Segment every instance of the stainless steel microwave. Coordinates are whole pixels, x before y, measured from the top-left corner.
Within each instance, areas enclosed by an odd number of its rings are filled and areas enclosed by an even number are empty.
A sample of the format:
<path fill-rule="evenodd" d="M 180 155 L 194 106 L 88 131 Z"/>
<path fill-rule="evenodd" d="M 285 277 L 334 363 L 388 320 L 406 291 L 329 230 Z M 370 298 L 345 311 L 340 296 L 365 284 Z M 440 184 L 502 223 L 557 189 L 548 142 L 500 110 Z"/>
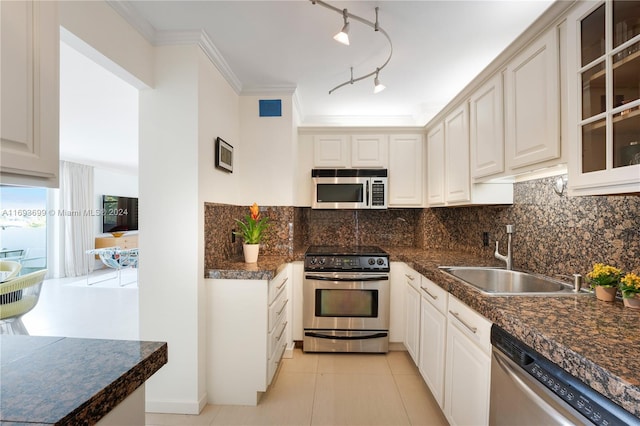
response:
<path fill-rule="evenodd" d="M 388 185 L 387 169 L 312 169 L 313 195 L 312 208 L 317 209 L 387 209 Z"/>

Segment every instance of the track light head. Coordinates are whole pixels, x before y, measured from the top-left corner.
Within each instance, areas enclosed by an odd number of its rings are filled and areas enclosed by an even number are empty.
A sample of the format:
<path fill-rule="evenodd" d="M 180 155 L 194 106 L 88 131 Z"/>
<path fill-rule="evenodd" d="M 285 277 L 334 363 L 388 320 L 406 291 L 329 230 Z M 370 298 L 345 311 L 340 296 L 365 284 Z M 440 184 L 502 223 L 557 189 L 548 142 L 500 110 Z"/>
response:
<path fill-rule="evenodd" d="M 376 72 L 374 80 L 374 94 L 380 93 L 382 91 L 386 88 L 386 86 L 380 83 L 378 75 L 379 73 L 379 68 Z"/>
<path fill-rule="evenodd" d="M 343 9 L 343 16 L 344 24 L 340 32 L 336 34 L 333 38 L 340 43 L 341 43 L 348 46 L 350 44 L 349 41 L 348 31 L 349 32 L 350 25 L 347 19 L 348 17 L 347 9 Z"/>

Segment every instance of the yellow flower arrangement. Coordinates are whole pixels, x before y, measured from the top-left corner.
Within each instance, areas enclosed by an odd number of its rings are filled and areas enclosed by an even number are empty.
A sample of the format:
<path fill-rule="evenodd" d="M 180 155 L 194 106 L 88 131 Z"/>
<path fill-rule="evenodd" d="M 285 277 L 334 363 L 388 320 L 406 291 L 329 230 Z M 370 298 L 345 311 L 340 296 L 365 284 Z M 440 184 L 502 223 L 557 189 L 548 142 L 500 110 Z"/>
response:
<path fill-rule="evenodd" d="M 269 224 L 267 217 L 263 218 L 260 218 L 259 206 L 255 203 L 249 208 L 250 214 L 245 216 L 245 222 L 235 219 L 241 230 L 233 232 L 234 234 L 243 238 L 245 244 L 259 244 L 263 238 L 263 234 Z"/>
<path fill-rule="evenodd" d="M 640 293 L 640 276 L 633 273 L 627 273 L 621 280 L 619 287 L 622 293 L 624 299 L 626 299 L 635 297 L 636 294 Z"/>
<path fill-rule="evenodd" d="M 608 287 L 617 287 L 623 274 L 621 270 L 612 266 L 601 263 L 597 263 L 593 265 L 593 270 L 587 274 L 587 277 L 591 287 L 593 288 L 597 286 Z"/>

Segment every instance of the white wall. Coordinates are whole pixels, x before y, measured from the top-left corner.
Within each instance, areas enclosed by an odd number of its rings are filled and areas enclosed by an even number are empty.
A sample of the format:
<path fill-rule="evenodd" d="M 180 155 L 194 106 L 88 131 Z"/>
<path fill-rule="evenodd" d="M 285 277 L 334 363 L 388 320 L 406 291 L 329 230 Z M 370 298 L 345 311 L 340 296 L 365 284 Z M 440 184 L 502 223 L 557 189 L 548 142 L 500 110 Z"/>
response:
<path fill-rule="evenodd" d="M 146 410 L 158 412 L 198 413 L 205 396 L 199 394 L 199 351 L 204 350 L 199 341 L 198 284 L 203 273 L 198 267 L 200 254 L 198 248 L 202 233 L 199 223 L 198 170 L 198 48 L 194 46 L 164 46 L 156 48 L 155 63 L 155 89 L 141 92 L 140 103 L 139 178 L 140 258 L 139 283 L 140 317 L 140 337 L 144 340 L 168 341 L 169 363 L 147 381 Z"/>
<path fill-rule="evenodd" d="M 154 79 L 153 59 L 154 51 L 150 43 L 133 28 L 111 7 L 103 1 L 95 1 L 59 1 L 59 13 L 60 25 L 70 33 L 63 31 L 61 37 L 65 42 L 136 87 L 139 88 L 152 87 Z"/>
<path fill-rule="evenodd" d="M 204 264 L 205 250 L 203 233 L 204 227 L 204 202 L 236 203 L 241 190 L 241 168 L 235 169 L 231 174 L 215 168 L 215 138 L 220 137 L 233 146 L 234 150 L 241 150 L 243 145 L 239 135 L 239 98 L 205 54 L 199 50 L 198 55 L 198 188 L 199 192 L 198 211 L 198 228 L 201 234 L 197 240 L 198 262 L 197 268 L 198 282 L 197 288 L 198 312 L 198 392 L 203 398 L 207 396 L 206 371 L 207 366 L 206 351 L 207 333 L 206 323 L 207 297 L 206 281 L 204 277 Z"/>
<path fill-rule="evenodd" d="M 240 137 L 243 143 L 237 155 L 242 175 L 242 190 L 239 194 L 238 205 L 250 205 L 256 202 L 260 205 L 283 206 L 293 205 L 294 164 L 296 160 L 296 152 L 292 130 L 294 121 L 291 94 L 269 94 L 269 96 L 240 96 Z M 282 99 L 282 117 L 259 117 L 259 99 Z"/>

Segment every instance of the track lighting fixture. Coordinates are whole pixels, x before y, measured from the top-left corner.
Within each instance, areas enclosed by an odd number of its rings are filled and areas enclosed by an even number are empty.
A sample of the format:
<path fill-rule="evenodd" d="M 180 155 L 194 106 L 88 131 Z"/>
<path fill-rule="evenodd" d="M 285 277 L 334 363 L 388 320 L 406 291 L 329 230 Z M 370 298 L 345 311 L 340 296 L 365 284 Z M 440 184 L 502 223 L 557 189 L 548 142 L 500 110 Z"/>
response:
<path fill-rule="evenodd" d="M 349 44 L 349 38 L 348 34 L 350 25 L 348 21 L 348 14 L 347 9 L 343 9 L 343 14 L 344 24 L 340 32 L 336 34 L 333 38 L 340 43 L 341 43 L 348 46 Z"/>
<path fill-rule="evenodd" d="M 376 70 L 374 81 L 374 94 L 376 94 L 382 91 L 387 87 L 380 83 L 378 75 L 379 73 L 379 69 Z"/>
<path fill-rule="evenodd" d="M 351 79 L 335 87 L 329 91 L 329 94 L 342 87 L 348 84 L 352 84 L 358 81 L 374 76 L 374 93 L 378 93 L 385 89 L 385 86 L 380 83 L 379 78 L 379 73 L 390 61 L 393 51 L 392 43 L 388 34 L 379 26 L 378 17 L 379 8 L 375 7 L 375 23 L 348 12 L 347 9 L 340 9 L 320 0 L 310 0 L 314 5 L 317 4 L 334 11 L 342 15 L 344 24 L 341 31 L 333 37 L 334 39 L 342 44 L 349 45 L 349 40 L 348 33 L 350 24 L 348 18 L 366 25 L 372 28 L 377 32 L 383 34 L 389 43 L 390 50 L 389 55 L 385 62 L 370 73 L 354 78 L 353 75 L 353 67 L 351 67 Z"/>

